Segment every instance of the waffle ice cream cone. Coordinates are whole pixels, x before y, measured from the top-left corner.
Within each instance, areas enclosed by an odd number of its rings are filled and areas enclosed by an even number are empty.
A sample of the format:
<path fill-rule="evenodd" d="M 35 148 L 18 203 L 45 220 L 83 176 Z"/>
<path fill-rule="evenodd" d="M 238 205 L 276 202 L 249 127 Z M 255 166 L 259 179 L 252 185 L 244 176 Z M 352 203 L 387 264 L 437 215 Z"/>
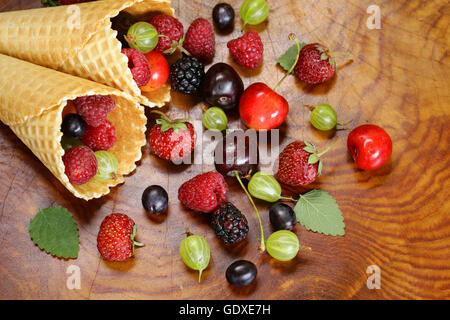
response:
<path fill-rule="evenodd" d="M 144 108 L 130 95 L 115 89 L 87 80 L 36 65 L 0 54 L 0 120 L 11 128 L 14 132 L 55 176 L 60 180 L 62 184 L 76 196 L 86 200 L 100 197 L 108 193 L 110 188 L 124 182 L 123 176 L 133 171 L 136 167 L 135 162 L 142 158 L 141 147 L 145 145 L 146 118 L 144 112 Z M 108 115 L 108 120 L 115 126 L 117 140 L 115 144 L 109 151 L 115 155 L 119 163 L 118 173 L 114 179 L 103 182 L 94 178 L 84 185 L 72 185 L 65 173 L 65 168 L 62 158 L 64 151 L 61 145 L 62 131 L 61 133 L 62 114 L 69 101 L 81 96 L 88 95 L 111 95 L 116 102 L 116 106 Z"/>
<path fill-rule="evenodd" d="M 170 0 L 103 0 L 71 5 L 0 13 L 0 53 L 11 56 L 53 69 L 104 84 L 125 92 L 137 98 L 141 104 L 152 107 L 160 107 L 170 100 L 170 86 L 166 85 L 154 92 L 143 93 L 136 84 L 128 67 L 128 58 L 121 53 L 121 44 L 116 37 L 118 32 L 111 28 L 112 23 L 110 19 L 118 15 L 121 11 L 125 11 L 143 20 L 147 20 L 153 15 L 160 13 L 174 15 Z"/>

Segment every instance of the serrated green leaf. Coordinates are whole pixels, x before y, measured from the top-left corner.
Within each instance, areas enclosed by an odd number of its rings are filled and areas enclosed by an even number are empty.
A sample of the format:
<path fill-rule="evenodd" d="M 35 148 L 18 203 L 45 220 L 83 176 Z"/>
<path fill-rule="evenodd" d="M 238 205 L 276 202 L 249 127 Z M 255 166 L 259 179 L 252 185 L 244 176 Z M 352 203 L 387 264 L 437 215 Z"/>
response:
<path fill-rule="evenodd" d="M 78 228 L 71 214 L 67 209 L 58 206 L 44 209 L 41 209 L 31 221 L 29 227 L 29 234 L 34 243 L 41 249 L 54 256 L 68 259 L 69 258 L 77 258 L 80 247 L 79 246 L 79 237 Z"/>
<path fill-rule="evenodd" d="M 298 53 L 297 44 L 293 44 L 277 61 L 280 65 L 285 71 L 289 71 L 291 69 L 297 58 Z M 300 46 L 300 50 L 307 44 L 305 43 L 301 43 Z"/>
<path fill-rule="evenodd" d="M 326 192 L 321 190 L 313 190 L 301 196 L 294 208 L 298 222 L 309 230 L 327 235 L 336 236 L 345 234 L 345 225 L 343 219 L 342 213 L 334 198 Z"/>

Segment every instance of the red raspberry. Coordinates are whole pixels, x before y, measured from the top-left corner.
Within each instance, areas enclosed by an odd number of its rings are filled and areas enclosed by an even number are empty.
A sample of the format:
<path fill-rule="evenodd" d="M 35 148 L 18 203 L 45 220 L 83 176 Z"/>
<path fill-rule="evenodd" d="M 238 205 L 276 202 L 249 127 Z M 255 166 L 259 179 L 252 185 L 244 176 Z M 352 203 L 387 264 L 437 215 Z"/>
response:
<path fill-rule="evenodd" d="M 253 31 L 250 31 L 238 38 L 230 41 L 227 44 L 231 55 L 236 62 L 241 65 L 249 69 L 253 69 L 257 67 L 261 62 L 263 58 L 263 54 L 264 48 L 263 44 L 257 32 Z"/>
<path fill-rule="evenodd" d="M 116 104 L 113 98 L 110 96 L 93 95 L 89 96 L 81 97 L 77 98 L 73 101 L 78 113 L 88 125 L 95 127 L 103 123 L 106 119 L 108 113 L 113 110 Z"/>
<path fill-rule="evenodd" d="M 333 77 L 336 69 L 336 63 L 334 59 L 328 55 L 328 49 L 321 45 L 316 43 L 312 44 L 309 44 L 303 47 L 299 54 L 299 58 L 294 70 L 295 75 L 301 80 L 309 84 L 318 84 L 326 81 Z"/>
<path fill-rule="evenodd" d="M 206 172 L 208 173 L 201 174 L 182 184 L 178 191 L 178 198 L 182 204 L 191 209 L 197 211 L 207 213 L 211 212 L 218 208 L 219 206 L 227 201 L 228 186 L 223 176 L 217 172 Z"/>
<path fill-rule="evenodd" d="M 97 160 L 95 155 L 92 150 L 85 146 L 75 146 L 66 151 L 62 158 L 63 162 L 65 166 L 65 173 L 68 178 L 70 183 L 76 185 L 81 185 L 86 183 L 92 179 L 96 175 L 97 171 Z"/>
<path fill-rule="evenodd" d="M 183 43 L 183 47 L 190 53 L 194 56 L 202 60 L 209 61 L 214 57 L 215 51 L 215 38 L 212 26 L 208 20 L 200 18 L 194 20 L 187 31 L 185 39 Z"/>
<path fill-rule="evenodd" d="M 163 35 L 166 37 L 160 37 L 157 45 L 154 50 L 161 53 L 171 48 L 171 45 L 173 41 L 179 42 L 182 37 L 184 33 L 183 24 L 175 18 L 168 15 L 161 14 L 153 17 L 150 22 L 157 30 L 159 35 Z"/>
<path fill-rule="evenodd" d="M 128 67 L 130 68 L 134 80 L 138 86 L 138 87 L 142 87 L 148 84 L 151 78 L 151 73 L 149 65 L 145 55 L 136 49 L 132 48 L 122 48 L 122 53 L 126 55 L 129 59 L 128 63 Z"/>
<path fill-rule="evenodd" d="M 84 144 L 90 148 L 95 151 L 102 150 L 108 150 L 113 146 L 116 141 L 116 135 L 115 128 L 107 119 L 104 123 L 99 126 L 95 127 L 89 126 L 86 127 L 85 132 L 81 139 Z"/>

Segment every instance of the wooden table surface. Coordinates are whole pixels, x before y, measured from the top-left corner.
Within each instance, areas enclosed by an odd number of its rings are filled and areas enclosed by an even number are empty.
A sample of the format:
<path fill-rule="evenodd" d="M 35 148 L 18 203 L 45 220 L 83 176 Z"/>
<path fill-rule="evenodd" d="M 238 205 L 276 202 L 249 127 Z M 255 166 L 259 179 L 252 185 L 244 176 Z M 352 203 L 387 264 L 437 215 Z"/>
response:
<path fill-rule="evenodd" d="M 183 208 L 177 199 L 177 190 L 184 181 L 214 167 L 206 164 L 174 166 L 157 159 L 146 146 L 136 171 L 108 195 L 100 199 L 86 202 L 71 195 L 12 132 L 7 126 L 0 123 L 0 299 L 339 299 L 450 299 L 450 165 L 449 42 L 450 5 L 444 0 L 423 1 L 413 0 L 383 1 L 362 0 L 337 1 L 271 0 L 269 22 L 253 28 L 259 32 L 265 46 L 264 65 L 253 72 L 245 71 L 231 62 L 225 42 L 241 33 L 241 23 L 238 19 L 234 34 L 216 37 L 216 60 L 231 63 L 243 77 L 246 85 L 260 80 L 273 87 L 284 74 L 274 61 L 291 45 L 287 35 L 293 31 L 303 42 L 319 42 L 354 55 L 354 62 L 340 69 L 331 83 L 314 87 L 303 84 L 290 76 L 279 91 L 289 101 L 291 108 L 286 124 L 281 127 L 282 146 L 295 139 L 308 139 L 323 148 L 332 137 L 340 139 L 326 157 L 323 175 L 311 188 L 322 188 L 335 197 L 344 214 L 347 234 L 343 237 L 330 237 L 309 232 L 297 224 L 295 230 L 302 244 L 312 248 L 312 252 L 302 252 L 290 263 L 280 263 L 258 252 L 258 223 L 249 203 L 235 181 L 229 180 L 230 198 L 248 217 L 251 230 L 247 241 L 236 248 L 226 248 L 216 239 L 205 218 Z M 326 101 L 334 106 L 342 120 L 353 119 L 350 128 L 365 123 L 375 123 L 385 128 L 393 138 L 394 150 L 388 163 L 374 173 L 357 170 L 346 149 L 347 130 L 323 134 L 312 129 L 308 122 L 309 112 L 303 104 L 315 104 Z M 81 245 L 78 260 L 65 260 L 54 258 L 39 250 L 31 241 L 27 231 L 30 220 L 38 209 L 60 204 L 72 212 L 79 226 Z M 123 212 L 131 216 L 139 227 L 137 239 L 147 246 L 137 249 L 136 257 L 124 263 L 109 263 L 101 259 L 96 248 L 96 237 L 102 218 L 113 212 Z M 212 259 L 201 284 L 196 283 L 197 273 L 186 268 L 179 257 L 178 248 L 187 228 L 193 233 L 205 236 L 211 245 Z M 170 207 L 168 215 L 162 219 L 148 218 L 141 205 L 141 192 L 150 184 L 160 184 L 169 191 Z M 258 280 L 248 288 L 236 289 L 227 284 L 224 274 L 229 263 L 241 258 L 253 261 L 258 267 Z M 198 16 L 211 19 L 212 7 L 218 2 L 210 0 L 175 0 L 172 4 L 185 27 Z M 199 102 L 173 93 L 171 104 L 163 109 L 171 115 L 200 119 L 201 111 Z M 40 0 L 0 0 L 0 11 L 39 7 Z M 81 290 L 69 290 L 66 286 L 67 268 L 73 264 L 81 269 Z M 381 29 L 370 30 L 366 25 L 368 17 L 367 8 L 376 2 L 381 8 Z M 366 284 L 369 274 L 365 272 L 370 265 L 378 265 L 381 271 L 381 288 L 370 290 Z M 267 236 L 271 231 L 266 203 L 258 202 Z M 231 128 L 243 127 L 238 119 L 233 119 Z M 237 11 L 242 1 L 229 0 Z M 305 190 L 286 190 L 286 195 Z M 149 127 L 155 120 L 149 115 Z"/>

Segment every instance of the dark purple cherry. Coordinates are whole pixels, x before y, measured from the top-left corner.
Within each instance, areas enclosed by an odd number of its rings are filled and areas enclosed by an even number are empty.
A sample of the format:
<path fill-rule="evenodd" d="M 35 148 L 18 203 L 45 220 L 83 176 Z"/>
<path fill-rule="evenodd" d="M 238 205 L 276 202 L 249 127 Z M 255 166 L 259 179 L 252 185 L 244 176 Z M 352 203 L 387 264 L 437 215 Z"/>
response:
<path fill-rule="evenodd" d="M 203 87 L 202 91 L 204 100 L 213 106 L 219 107 L 225 110 L 237 108 L 241 96 L 244 90 L 244 85 L 242 80 L 238 73 L 229 65 L 225 63 L 216 63 L 207 72 L 203 81 Z"/>

